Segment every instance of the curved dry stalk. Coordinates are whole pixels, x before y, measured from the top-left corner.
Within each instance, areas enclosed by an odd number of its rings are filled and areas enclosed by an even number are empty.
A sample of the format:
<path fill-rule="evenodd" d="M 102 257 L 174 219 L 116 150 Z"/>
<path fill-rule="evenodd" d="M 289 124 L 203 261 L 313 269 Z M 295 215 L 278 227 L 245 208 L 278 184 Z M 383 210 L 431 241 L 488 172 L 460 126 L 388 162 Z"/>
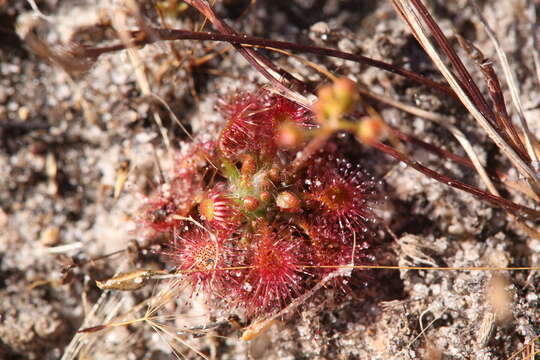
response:
<path fill-rule="evenodd" d="M 420 314 L 419 320 L 420 332 L 408 343 L 406 347 L 405 347 L 399 352 L 402 353 L 409 349 L 419 338 L 423 336 L 427 338 L 425 334 L 429 328 L 433 326 L 433 325 L 437 320 L 441 319 L 442 315 L 449 309 L 446 305 L 440 313 L 439 316 L 435 317 L 424 327 L 423 322 L 423 318 L 427 312 L 430 312 L 431 310 L 429 307 Z"/>
<path fill-rule="evenodd" d="M 455 126 L 450 124 L 448 120 L 444 115 L 424 110 L 414 106 L 408 105 L 392 99 L 379 95 L 368 90 L 362 88 L 358 90 L 363 94 L 409 113 L 426 119 L 436 123 L 445 128 L 453 135 L 463 148 L 469 157 L 475 169 L 488 189 L 493 195 L 500 196 L 500 194 L 494 185 L 484 167 L 481 163 L 471 144 L 462 131 Z"/>

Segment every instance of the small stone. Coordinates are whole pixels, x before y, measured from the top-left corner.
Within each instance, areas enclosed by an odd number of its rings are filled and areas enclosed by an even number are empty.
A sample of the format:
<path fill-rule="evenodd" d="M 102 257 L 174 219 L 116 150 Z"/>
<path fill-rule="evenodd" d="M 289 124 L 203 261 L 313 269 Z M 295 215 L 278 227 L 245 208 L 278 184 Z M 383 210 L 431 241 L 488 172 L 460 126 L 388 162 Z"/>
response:
<path fill-rule="evenodd" d="M 59 243 L 60 237 L 60 229 L 56 226 L 49 226 L 41 233 L 40 242 L 43 245 L 48 247 L 57 245 Z"/>
<path fill-rule="evenodd" d="M 321 34 L 326 34 L 330 32 L 330 29 L 327 23 L 322 21 L 314 24 L 310 27 L 310 31 L 314 33 Z"/>
<path fill-rule="evenodd" d="M 19 118 L 23 121 L 25 121 L 28 119 L 29 115 L 29 111 L 27 107 L 23 106 L 19 108 L 18 113 Z"/>

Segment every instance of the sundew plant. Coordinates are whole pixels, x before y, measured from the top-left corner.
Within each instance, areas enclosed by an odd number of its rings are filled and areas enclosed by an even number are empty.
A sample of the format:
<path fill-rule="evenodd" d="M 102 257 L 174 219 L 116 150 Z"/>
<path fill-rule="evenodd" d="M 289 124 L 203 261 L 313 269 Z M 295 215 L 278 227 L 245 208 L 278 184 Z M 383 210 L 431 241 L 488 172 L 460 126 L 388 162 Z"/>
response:
<path fill-rule="evenodd" d="M 63 359 L 91 358 L 99 343 L 118 330 L 130 333 L 152 328 L 165 344 L 164 348 L 179 358 L 219 358 L 237 343 L 247 357 L 253 356 L 251 345 L 276 330 L 311 316 L 309 325 L 336 316 L 344 308 L 362 320 L 363 332 L 346 322 L 335 337 L 344 341 L 351 334 L 375 332 L 369 322 L 376 318 L 410 316 L 387 310 L 394 303 L 382 300 L 403 301 L 396 306 L 423 301 L 421 297 L 406 297 L 423 286 L 422 279 L 434 273 L 480 272 L 487 296 L 474 299 L 475 311 L 493 315 L 481 317 L 477 344 L 485 357 L 535 359 L 536 320 L 517 336 L 508 335 L 513 298 L 536 282 L 532 275 L 525 281 L 512 273 L 536 270 L 534 251 L 516 261 L 496 259 L 494 250 L 481 258 L 452 259 L 451 248 L 470 242 L 465 223 L 440 228 L 428 236 L 422 230 L 432 215 L 443 224 L 450 217 L 444 198 L 429 198 L 434 213 L 415 214 L 416 208 L 396 194 L 400 180 L 389 186 L 384 179 L 413 170 L 420 182 L 478 201 L 528 243 L 540 240 L 537 227 L 540 180 L 538 173 L 538 142 L 521 101 L 515 71 L 475 0 L 466 7 L 494 50 L 493 59 L 458 30 L 451 35 L 421 0 L 390 0 L 392 15 L 404 23 L 416 50 L 430 65 L 429 69 L 374 59 L 357 51 L 323 45 L 320 40 L 292 42 L 247 35 L 231 18 L 239 19 L 258 5 L 231 0 L 216 4 L 200 0 L 152 2 L 123 1 L 107 11 L 91 29 L 104 34 L 101 42 L 81 35 L 71 37 L 63 47 L 53 46 L 40 37 L 36 21 L 19 30 L 28 48 L 65 71 L 74 84 L 106 57 L 125 54 L 141 97 L 150 104 L 148 120 L 159 134 L 153 169 L 159 180 L 140 193 L 140 203 L 129 217 L 134 229 L 126 236 L 134 239 L 126 249 L 71 263 L 64 270 L 67 280 L 70 273 L 85 273 L 90 265 L 115 261 L 119 254 L 131 254 L 136 261 L 108 273 L 88 275 L 103 294 L 93 301 L 78 330 L 64 352 Z M 203 68 L 212 76 L 225 78 L 217 60 L 229 53 L 240 55 L 257 78 L 242 79 L 218 94 L 208 94 L 195 82 L 189 84 L 193 108 L 210 101 L 214 128 L 193 130 L 189 113 L 183 113 L 152 91 L 153 79 L 163 80 L 177 69 L 189 68 L 193 76 Z M 419 327 L 407 335 L 407 341 L 389 340 L 381 336 L 345 351 L 352 359 L 375 353 L 381 356 L 443 358 L 446 349 L 459 348 L 458 341 L 428 335 L 430 327 L 451 327 L 453 311 L 460 313 L 450 294 L 447 300 L 426 308 L 418 317 Z M 356 69 L 390 73 L 401 87 L 402 82 L 447 105 L 451 115 L 410 104 L 421 97 L 415 93 L 408 103 L 367 86 L 359 74 L 322 65 L 327 58 L 358 65 Z M 442 142 L 385 117 L 388 108 L 400 115 L 424 119 L 446 132 Z M 155 47 L 175 58 L 161 66 L 159 74 L 150 74 L 143 65 L 161 58 L 145 58 L 144 47 Z M 117 169 L 113 200 L 121 199 L 133 174 L 128 161 Z M 425 293 L 445 297 L 444 291 L 460 285 L 442 275 Z M 321 325 L 306 338 L 322 345 L 333 332 Z M 487 219 L 482 240 L 489 246 L 498 233 L 489 228 L 496 220 Z M 111 355 L 136 347 L 136 342 L 125 335 Z M 533 30 L 536 8 L 532 2 L 523 5 Z M 445 242 L 447 263 L 435 239 L 459 239 Z M 82 88 L 78 88 L 82 110 L 90 114 Z M 175 28 L 172 24 L 190 18 L 190 28 Z M 38 18 L 49 19 L 30 1 Z M 193 52 L 204 45 L 204 55 L 195 58 Z M 536 51 L 531 62 L 540 73 Z M 283 65 L 282 59 L 291 60 L 295 67 Z M 332 357 L 332 346 L 327 346 L 325 356 Z M 498 252 L 510 245 L 495 245 Z M 328 38 L 332 32 L 318 29 Z M 473 284 L 461 293 L 470 294 Z M 177 43 L 189 44 L 179 50 Z"/>

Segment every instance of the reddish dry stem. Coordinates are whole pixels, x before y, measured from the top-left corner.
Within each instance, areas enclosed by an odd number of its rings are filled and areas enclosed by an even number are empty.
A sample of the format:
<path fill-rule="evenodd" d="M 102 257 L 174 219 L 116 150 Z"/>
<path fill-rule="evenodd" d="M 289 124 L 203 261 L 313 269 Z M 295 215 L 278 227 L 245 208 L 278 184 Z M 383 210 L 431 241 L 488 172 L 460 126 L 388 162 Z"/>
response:
<path fill-rule="evenodd" d="M 495 113 L 496 123 L 494 127 L 501 131 L 501 136 L 513 147 L 525 162 L 530 162 L 531 160 L 523 143 L 518 135 L 515 127 L 512 123 L 510 119 L 507 111 L 503 93 L 497 76 L 490 60 L 485 58 L 484 54 L 472 44 L 462 37 L 458 36 L 458 40 L 461 45 L 475 62 L 480 69 L 485 79 L 489 93 L 495 107 Z"/>
<path fill-rule="evenodd" d="M 218 41 L 227 42 L 233 44 L 241 44 L 264 47 L 284 49 L 304 53 L 311 53 L 316 55 L 340 58 L 370 66 L 376 67 L 402 76 L 423 85 L 430 87 L 455 98 L 455 95 L 448 85 L 433 80 L 398 66 L 364 56 L 340 51 L 333 49 L 282 41 L 272 40 L 248 36 L 219 34 L 210 32 L 196 32 L 187 30 L 152 28 L 152 32 L 158 34 L 161 41 L 189 40 L 212 41 Z M 125 44 L 119 44 L 103 47 L 89 47 L 79 46 L 75 52 L 76 56 L 96 58 L 103 54 L 125 49 Z M 141 35 L 142 31 L 132 31 L 132 36 L 136 39 L 133 43 L 137 46 L 142 46 L 153 43 L 154 40 Z"/>
<path fill-rule="evenodd" d="M 268 80 L 278 88 L 287 93 L 290 91 L 281 81 L 273 76 L 264 66 L 269 68 L 283 76 L 290 81 L 291 80 L 297 83 L 301 82 L 289 73 L 283 70 L 277 66 L 265 56 L 257 52 L 256 50 L 247 48 L 238 43 L 231 43 L 240 54 L 256 69 Z M 200 0 L 186 0 L 187 3 L 198 10 L 202 14 L 217 28 L 220 33 L 227 35 L 237 35 L 237 33 L 228 25 L 218 17 L 216 15 L 208 3 Z"/>
<path fill-rule="evenodd" d="M 431 152 L 440 156 L 451 160 L 458 164 L 466 166 L 471 169 L 475 169 L 474 165 L 470 159 L 460 156 L 437 146 L 424 141 L 416 137 L 406 133 L 400 131 L 400 130 L 390 127 L 393 134 L 400 139 L 407 142 L 411 144 L 417 145 Z M 495 171 L 491 169 L 486 169 L 487 172 L 493 180 L 500 182 L 506 176 L 502 173 Z"/>
<path fill-rule="evenodd" d="M 399 160 L 402 161 L 420 172 L 440 182 L 457 189 L 462 190 L 489 202 L 497 206 L 500 206 L 519 217 L 525 217 L 533 220 L 540 217 L 540 212 L 525 206 L 520 205 L 503 198 L 496 196 L 472 186 L 438 173 L 430 169 L 411 159 L 404 154 L 389 146 L 379 142 L 379 143 L 374 144 L 374 147 Z"/>
<path fill-rule="evenodd" d="M 435 40 L 458 73 L 461 86 L 488 120 L 494 123 L 495 116 L 492 110 L 491 110 L 482 94 L 461 60 L 438 25 L 420 0 L 411 0 L 411 1 L 419 13 L 422 18 L 428 26 Z"/>
<path fill-rule="evenodd" d="M 103 325 L 99 325 L 81 329 L 76 332 L 80 333 L 88 333 L 97 332 L 107 328 L 109 326 L 105 324 Z"/>

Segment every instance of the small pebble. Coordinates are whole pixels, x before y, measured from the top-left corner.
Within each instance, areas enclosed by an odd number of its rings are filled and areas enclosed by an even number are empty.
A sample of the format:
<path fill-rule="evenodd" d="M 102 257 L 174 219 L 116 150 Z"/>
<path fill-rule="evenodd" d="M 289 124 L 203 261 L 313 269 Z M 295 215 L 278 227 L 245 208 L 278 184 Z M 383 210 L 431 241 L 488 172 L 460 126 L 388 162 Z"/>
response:
<path fill-rule="evenodd" d="M 56 226 L 49 226 L 41 233 L 40 242 L 43 245 L 49 247 L 54 246 L 58 244 L 60 239 L 60 229 Z"/>

